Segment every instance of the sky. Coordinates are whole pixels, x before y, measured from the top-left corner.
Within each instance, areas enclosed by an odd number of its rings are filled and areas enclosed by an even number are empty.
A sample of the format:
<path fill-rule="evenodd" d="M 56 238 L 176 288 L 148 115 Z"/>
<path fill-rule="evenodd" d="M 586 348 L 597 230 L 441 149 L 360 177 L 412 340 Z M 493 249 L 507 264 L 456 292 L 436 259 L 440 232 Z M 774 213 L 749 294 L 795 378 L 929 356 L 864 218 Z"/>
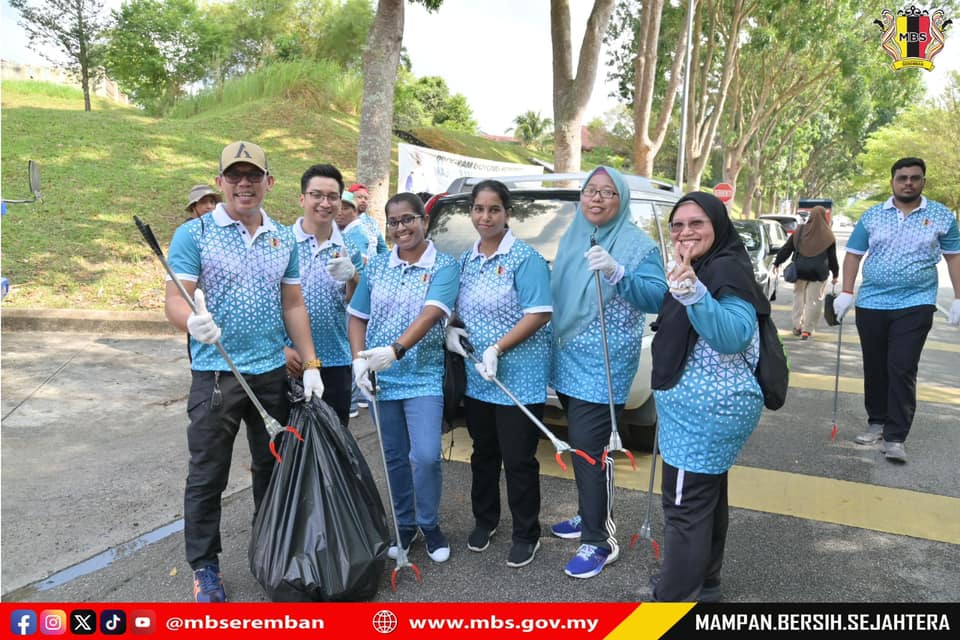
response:
<path fill-rule="evenodd" d="M 465 95 L 482 132 L 503 136 L 518 115 L 530 110 L 552 119 L 552 49 L 549 24 L 550 0 L 446 0 L 437 12 L 429 13 L 419 4 L 407 4 L 403 43 L 410 57 L 415 76 L 443 76 L 451 92 Z M 18 14 L 3 0 L 0 27 L 0 57 L 13 62 L 47 64 L 40 56 L 27 48 L 27 40 L 17 23 Z M 948 70 L 960 71 L 960 25 L 959 21 L 947 34 L 944 50 L 934 58 L 934 71 L 906 70 L 897 73 L 922 72 L 932 95 L 938 94 L 945 87 Z M 601 54 L 596 80 L 584 124 L 617 105 L 617 100 L 609 96 L 616 86 L 606 80 L 605 53 Z M 574 66 L 578 58 L 580 42 L 593 0 L 570 0 Z M 103 0 L 106 7 L 118 7 L 121 0 Z"/>

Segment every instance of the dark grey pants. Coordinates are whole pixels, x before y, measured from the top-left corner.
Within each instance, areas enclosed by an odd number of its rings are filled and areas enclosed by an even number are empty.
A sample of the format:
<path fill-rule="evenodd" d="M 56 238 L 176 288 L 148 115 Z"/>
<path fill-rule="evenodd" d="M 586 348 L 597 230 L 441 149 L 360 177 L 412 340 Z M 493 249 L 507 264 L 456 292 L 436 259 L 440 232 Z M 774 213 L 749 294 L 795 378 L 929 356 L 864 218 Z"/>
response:
<path fill-rule="evenodd" d="M 933 324 L 934 306 L 924 305 L 904 309 L 892 310 L 878 310 L 856 307 L 856 323 L 861 343 L 864 378 L 864 400 L 869 424 L 884 424 L 884 439 L 891 442 L 904 442 L 909 434 L 916 408 L 916 385 L 918 366 L 926 338 Z"/>
<path fill-rule="evenodd" d="M 614 464 L 601 465 L 603 451 L 610 439 L 611 427 L 609 405 L 589 402 L 561 394 L 557 394 L 567 414 L 569 441 L 571 446 L 588 454 L 596 460 L 596 464 L 592 465 L 577 455 L 572 456 L 573 466 L 578 492 L 578 512 L 581 517 L 582 532 L 580 542 L 611 550 L 618 549 L 615 536 L 616 528 L 613 518 L 614 490 Z M 617 417 L 622 413 L 623 405 L 619 404 L 614 406 Z"/>
<path fill-rule="evenodd" d="M 215 563 L 221 550 L 220 526 L 222 493 L 227 486 L 234 444 L 241 422 L 245 422 L 247 439 L 252 461 L 251 468 L 255 514 L 267 489 L 275 461 L 269 449 L 269 438 L 260 415 L 232 373 L 194 371 L 188 402 L 189 425 L 187 435 L 190 458 L 184 498 L 184 534 L 187 560 L 195 571 L 208 563 Z M 285 366 L 263 374 L 243 376 L 268 414 L 285 426 L 289 413 Z M 219 385 L 219 405 L 214 399 L 214 387 Z"/>
<path fill-rule="evenodd" d="M 516 405 L 498 405 L 467 397 L 464 401 L 466 425 L 473 441 L 473 450 L 471 456 L 472 485 L 471 492 L 473 514 L 477 525 L 490 531 L 498 526 L 501 513 L 499 479 L 502 466 L 506 480 L 507 498 L 512 517 L 512 538 L 514 542 L 536 543 L 541 533 L 539 515 L 541 500 L 539 471 L 540 467 L 536 455 L 540 432 Z M 542 419 L 545 404 L 526 405 L 534 415 Z"/>
<path fill-rule="evenodd" d="M 690 602 L 698 600 L 701 588 L 719 586 L 728 524 L 727 473 L 717 475 L 696 473 L 678 469 L 664 461 L 661 484 L 665 526 L 663 542 L 663 561 L 660 571 L 660 578 L 653 595 L 657 601 Z"/>

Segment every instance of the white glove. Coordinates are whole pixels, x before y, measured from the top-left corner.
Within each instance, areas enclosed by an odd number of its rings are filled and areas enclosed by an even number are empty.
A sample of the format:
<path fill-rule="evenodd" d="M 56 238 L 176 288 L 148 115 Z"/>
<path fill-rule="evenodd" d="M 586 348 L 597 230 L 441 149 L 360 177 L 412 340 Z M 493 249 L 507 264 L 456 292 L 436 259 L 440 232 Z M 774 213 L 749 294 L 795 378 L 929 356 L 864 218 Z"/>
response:
<path fill-rule="evenodd" d="M 349 257 L 341 257 L 337 258 L 331 258 L 326 265 L 326 269 L 329 275 L 335 280 L 339 282 L 346 282 L 352 279 L 356 273 L 356 269 Z"/>
<path fill-rule="evenodd" d="M 322 381 L 320 370 L 313 368 L 303 370 L 303 378 L 304 396 L 305 400 L 310 401 L 311 397 L 315 396 L 321 399 L 324 391 L 324 385 Z"/>
<path fill-rule="evenodd" d="M 356 385 L 367 399 L 372 402 L 375 394 L 369 374 L 369 362 L 365 359 L 359 357 L 353 360 L 353 369 L 354 381 Z"/>
<path fill-rule="evenodd" d="M 461 341 L 461 338 L 467 339 L 467 333 L 465 328 L 453 326 L 448 324 L 445 330 L 445 345 L 447 350 L 467 358 L 467 353 Z"/>
<path fill-rule="evenodd" d="M 594 245 L 584 254 L 588 262 L 588 268 L 592 271 L 600 271 L 608 278 L 612 278 L 616 272 L 619 265 L 609 253 L 601 245 Z"/>
<path fill-rule="evenodd" d="M 195 289 L 194 299 L 196 311 L 191 313 L 187 320 L 187 327 L 191 336 L 198 341 L 205 344 L 212 344 L 216 342 L 221 335 L 221 330 L 215 323 L 212 316 L 206 308 L 204 292 L 200 289 Z"/>
<path fill-rule="evenodd" d="M 950 308 L 948 316 L 948 324 L 956 325 L 960 325 L 960 298 L 954 300 Z"/>
<path fill-rule="evenodd" d="M 482 358 L 482 362 L 475 363 L 475 368 L 484 380 L 490 381 L 497 375 L 499 355 L 495 346 L 489 346 L 484 352 Z"/>
<path fill-rule="evenodd" d="M 392 346 L 387 346 L 383 347 L 377 347 L 359 352 L 357 357 L 367 359 L 369 369 L 374 372 L 380 372 L 390 367 L 396 360 L 396 354 Z"/>
<path fill-rule="evenodd" d="M 844 316 L 854 304 L 854 294 L 843 292 L 836 296 L 833 305 L 835 314 L 838 320 L 842 320 Z"/>

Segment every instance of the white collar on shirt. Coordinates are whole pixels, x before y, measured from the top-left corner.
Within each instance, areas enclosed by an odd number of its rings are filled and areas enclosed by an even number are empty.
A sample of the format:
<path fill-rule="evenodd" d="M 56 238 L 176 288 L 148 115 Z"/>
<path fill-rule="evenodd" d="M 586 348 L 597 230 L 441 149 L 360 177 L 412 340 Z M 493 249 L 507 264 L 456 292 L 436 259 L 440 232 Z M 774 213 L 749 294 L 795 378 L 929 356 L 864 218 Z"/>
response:
<path fill-rule="evenodd" d="M 883 210 L 894 209 L 903 215 L 903 213 L 896 205 L 893 197 L 892 196 L 884 203 Z M 910 213 L 912 213 L 925 209 L 926 209 L 927 205 L 927 201 L 926 197 L 921 195 L 920 201 L 920 205 Z"/>
<path fill-rule="evenodd" d="M 313 252 L 314 255 L 327 246 L 332 245 L 342 247 L 346 246 L 341 233 L 336 224 L 331 224 L 332 230 L 330 238 L 318 244 Z M 302 227 L 303 217 L 300 217 L 293 225 L 294 234 L 298 243 L 312 239 L 316 241 L 316 237 L 312 234 L 307 233 Z"/>
<path fill-rule="evenodd" d="M 486 259 L 491 259 L 497 255 L 506 255 L 512 247 L 515 241 L 515 237 L 509 227 L 506 231 L 497 248 L 489 258 L 482 254 L 479 250 L 481 240 L 479 239 L 475 241 L 470 258 L 471 261 L 479 257 Z"/>
<path fill-rule="evenodd" d="M 342 231 L 345 232 L 356 227 L 364 227 L 362 220 L 358 218 L 347 225 Z"/>
<path fill-rule="evenodd" d="M 399 258 L 398 251 L 396 244 L 390 252 L 389 267 L 394 268 L 394 267 L 415 266 L 428 269 L 432 268 L 435 263 L 437 252 L 435 247 L 431 240 L 426 240 L 427 244 L 427 248 L 416 263 L 412 265 Z"/>
<path fill-rule="evenodd" d="M 224 207 L 223 203 L 218 203 L 212 214 L 216 224 L 221 227 L 225 227 L 234 224 L 241 224 L 241 221 L 231 218 Z M 269 231 L 277 231 L 276 225 L 261 207 L 260 211 L 262 218 L 260 228 Z"/>

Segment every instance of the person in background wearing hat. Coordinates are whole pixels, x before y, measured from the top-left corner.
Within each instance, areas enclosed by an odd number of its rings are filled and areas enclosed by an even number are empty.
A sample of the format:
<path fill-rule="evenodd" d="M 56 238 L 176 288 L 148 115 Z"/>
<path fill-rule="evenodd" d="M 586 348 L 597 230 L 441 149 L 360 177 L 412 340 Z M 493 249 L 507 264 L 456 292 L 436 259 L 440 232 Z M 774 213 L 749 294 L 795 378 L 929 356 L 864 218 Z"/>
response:
<path fill-rule="evenodd" d="M 347 190 L 354 195 L 359 216 L 359 218 L 367 229 L 370 236 L 371 249 L 369 255 L 386 253 L 388 250 L 384 237 L 379 228 L 374 218 L 367 213 L 369 202 L 369 191 L 365 185 L 358 183 L 354 183 Z"/>
<path fill-rule="evenodd" d="M 351 246 L 334 221 L 342 207 L 343 179 L 340 171 L 331 164 L 316 164 L 307 169 L 301 177 L 301 192 L 299 202 L 304 214 L 292 226 L 298 245 L 299 263 L 303 293 L 310 320 L 312 335 L 318 357 L 322 360 L 323 400 L 333 408 L 345 428 L 348 424 L 351 401 L 352 375 L 352 360 L 347 333 L 346 307 L 358 283 L 363 264 L 360 248 Z M 302 361 L 293 341 L 289 340 L 285 351 L 288 375 L 295 378 L 302 377 Z"/>
<path fill-rule="evenodd" d="M 347 191 L 342 195 L 340 210 L 336 217 L 336 223 L 350 249 L 360 253 L 365 264 L 376 255 L 376 244 L 370 242 L 370 232 L 359 218 L 354 194 Z"/>
<path fill-rule="evenodd" d="M 216 191 L 207 185 L 199 184 L 191 188 L 188 198 L 188 203 L 185 209 L 189 216 L 187 220 L 198 218 L 212 210 L 221 202 L 221 197 Z"/>
<path fill-rule="evenodd" d="M 361 253 L 364 265 L 371 259 L 376 256 L 376 239 L 372 237 L 371 232 L 359 218 L 354 194 L 348 191 L 343 194 L 341 202 L 340 211 L 336 218 L 337 225 L 341 232 L 347 245 L 351 248 L 351 252 L 357 251 Z M 360 408 L 368 408 L 369 404 L 354 382 L 352 386 L 351 398 L 349 408 L 349 417 L 358 417 Z"/>
<path fill-rule="evenodd" d="M 274 465 L 264 422 L 216 347 L 218 340 L 268 414 L 283 425 L 290 409 L 286 391 L 285 339 L 289 335 L 300 354 L 306 398 L 323 394 L 323 385 L 300 284 L 297 244 L 292 230 L 273 221 L 260 206 L 274 183 L 264 150 L 251 142 L 238 141 L 230 144 L 221 152 L 217 185 L 225 198 L 213 211 L 181 225 L 174 234 L 169 253 L 169 264 L 195 302 L 194 311 L 171 280 L 166 283 L 165 312 L 170 323 L 191 335 L 192 379 L 187 406 L 190 422 L 186 433 L 190 457 L 184 500 L 184 534 L 186 558 L 194 572 L 194 595 L 196 602 L 225 602 L 226 595 L 219 565 L 221 498 L 227 484 L 234 442 L 243 420 L 251 456 L 252 487 L 256 513 L 266 491 Z"/>

